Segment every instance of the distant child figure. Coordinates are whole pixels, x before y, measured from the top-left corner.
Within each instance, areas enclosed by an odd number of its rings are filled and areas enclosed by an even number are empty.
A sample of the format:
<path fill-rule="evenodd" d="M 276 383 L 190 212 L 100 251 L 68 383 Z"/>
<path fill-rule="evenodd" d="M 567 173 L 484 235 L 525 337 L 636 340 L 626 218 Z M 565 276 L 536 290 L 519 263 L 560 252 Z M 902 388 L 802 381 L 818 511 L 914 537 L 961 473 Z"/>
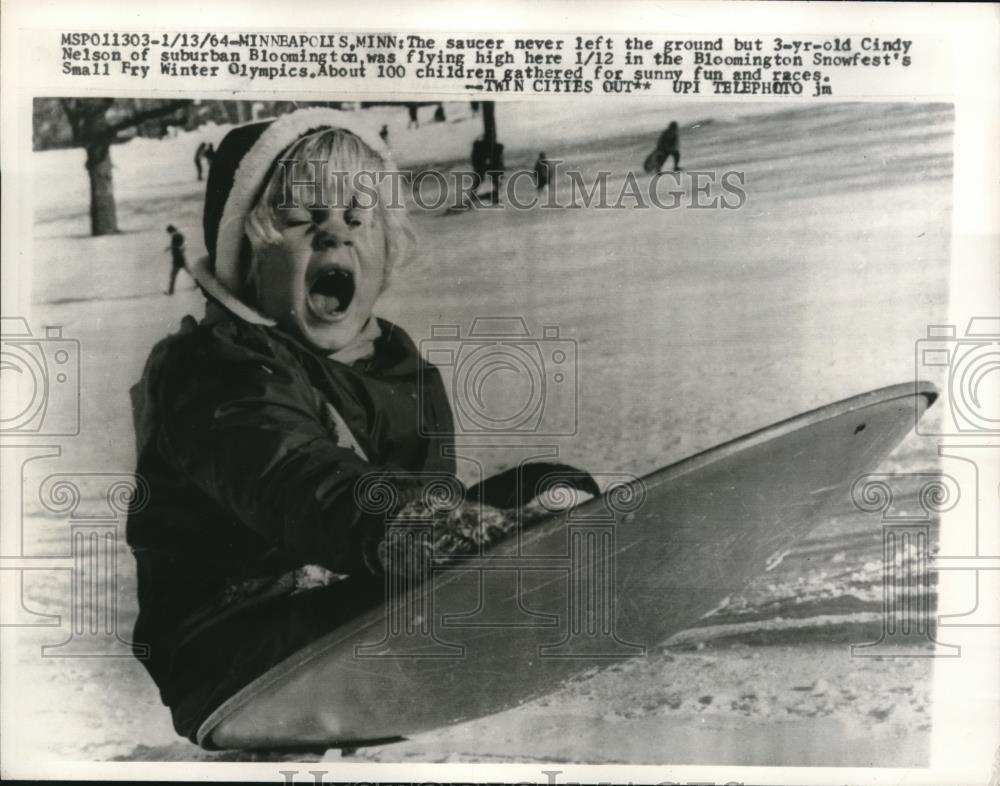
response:
<path fill-rule="evenodd" d="M 496 143 L 491 146 L 481 135 L 473 143 L 471 154 L 471 162 L 473 178 L 471 193 L 476 193 L 484 181 L 489 177 L 490 185 L 490 197 L 491 203 L 496 204 L 499 200 L 501 184 L 504 172 L 503 153 L 504 148 L 502 144 Z"/>
<path fill-rule="evenodd" d="M 446 117 L 445 110 L 443 104 L 439 103 L 435 109 L 433 118 L 436 123 L 446 122 Z"/>
<path fill-rule="evenodd" d="M 679 163 L 680 159 L 679 144 L 679 131 L 677 122 L 672 121 L 667 128 L 661 135 L 657 144 L 657 150 L 660 154 L 662 163 L 666 163 L 667 158 L 673 158 L 673 171 L 680 171 Z"/>
<path fill-rule="evenodd" d="M 234 129 L 223 140 L 208 178 L 203 223 L 208 254 L 191 268 L 207 299 L 204 319 L 184 318 L 179 331 L 155 345 L 132 396 L 139 474 L 148 483 L 148 494 L 130 510 L 126 537 L 137 562 L 139 611 L 133 641 L 149 646 L 143 664 L 154 679 L 179 733 L 210 748 L 210 731 L 198 732 L 210 714 L 240 689 L 310 643 L 382 603 L 393 576 L 411 576 L 434 558 L 472 554 L 514 530 L 541 495 L 526 500 L 522 489 L 541 490 L 506 472 L 474 487 L 457 507 L 440 505 L 440 477 L 456 480 L 452 415 L 443 379 L 401 328 L 372 314 L 395 269 L 409 258 L 415 241 L 404 209 L 395 206 L 384 181 L 375 199 L 358 200 L 352 185 L 357 175 L 385 171 L 387 157 L 378 134 L 354 113 L 314 107 Z M 328 162 L 315 169 L 347 191 L 330 206 L 314 206 L 316 182 L 302 182 L 307 163 Z M 409 549 L 386 535 L 386 522 L 432 521 L 430 536 Z M 363 488 L 374 479 L 380 484 L 375 495 L 391 501 L 388 512 L 365 509 Z M 599 493 L 592 479 L 579 485 L 581 496 Z"/>
<path fill-rule="evenodd" d="M 214 143 L 208 143 L 205 149 L 204 153 L 204 157 L 210 168 L 216 153 L 214 146 Z"/>
<path fill-rule="evenodd" d="M 185 245 L 185 239 L 183 234 L 172 225 L 167 225 L 166 230 L 170 238 L 170 243 L 167 249 L 171 255 L 171 260 L 172 264 L 167 295 L 174 295 L 176 278 L 179 272 L 186 268 Z"/>
<path fill-rule="evenodd" d="M 388 144 L 389 130 L 387 125 L 383 124 L 379 132 L 379 137 L 382 139 L 383 143 Z"/>
<path fill-rule="evenodd" d="M 551 165 L 544 152 L 540 152 L 534 166 L 534 174 L 536 190 L 540 192 L 548 187 L 550 181 L 551 171 Z"/>
<path fill-rule="evenodd" d="M 473 143 L 471 151 L 470 160 L 473 176 L 471 191 L 473 194 L 477 191 L 485 179 L 489 163 L 489 151 L 488 146 L 484 139 L 480 136 Z"/>
<path fill-rule="evenodd" d="M 407 129 L 414 128 L 419 128 L 418 111 L 418 105 L 415 103 L 410 103 L 407 105 L 409 118 L 408 122 Z"/>
<path fill-rule="evenodd" d="M 194 162 L 197 174 L 197 180 L 200 181 L 203 179 L 203 174 L 202 161 L 205 155 L 207 147 L 206 143 L 203 141 L 197 146 L 194 158 Z"/>

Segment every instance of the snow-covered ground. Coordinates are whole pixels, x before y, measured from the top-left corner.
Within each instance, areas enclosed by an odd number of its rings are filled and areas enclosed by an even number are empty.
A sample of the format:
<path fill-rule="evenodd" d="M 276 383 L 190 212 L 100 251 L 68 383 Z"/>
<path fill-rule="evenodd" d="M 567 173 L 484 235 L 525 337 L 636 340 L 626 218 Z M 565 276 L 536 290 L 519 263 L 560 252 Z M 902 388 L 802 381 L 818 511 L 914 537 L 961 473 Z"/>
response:
<path fill-rule="evenodd" d="M 476 316 L 521 315 L 532 328 L 554 324 L 579 347 L 579 435 L 560 442 L 562 459 L 595 471 L 646 472 L 755 428 L 844 397 L 913 378 L 914 341 L 945 317 L 951 199 L 952 113 L 948 105 L 840 104 L 807 107 L 602 100 L 498 105 L 497 120 L 508 167 L 529 166 L 540 149 L 591 177 L 609 169 L 612 187 L 640 165 L 669 119 L 681 123 L 683 165 L 690 170 L 744 171 L 748 201 L 741 210 L 513 210 L 412 214 L 422 248 L 417 262 L 401 270 L 379 309 L 420 340 L 436 322 L 467 324 Z M 851 659 L 849 643 L 876 639 L 880 630 L 881 546 L 877 518 L 856 512 L 848 501 L 783 563 L 718 612 L 646 659 L 581 677 L 547 698 L 494 717 L 351 755 L 373 760 L 528 760 L 825 764 L 920 763 L 929 730 L 930 661 Z M 122 235 L 88 238 L 87 187 L 82 150 L 35 153 L 34 325 L 57 324 L 81 342 L 82 434 L 63 443 L 63 457 L 29 464 L 27 489 L 50 471 L 129 472 L 134 461 L 128 392 L 154 342 L 175 329 L 183 314 L 201 315 L 200 297 L 183 275 L 175 297 L 164 295 L 169 271 L 165 226 L 172 222 L 186 234 L 191 255 L 200 253 L 202 190 L 191 160 L 199 138 L 218 141 L 226 129 L 214 128 L 164 141 L 135 140 L 112 150 Z M 167 712 L 140 664 L 130 660 L 39 658 L 39 646 L 65 639 L 65 631 L 38 629 L 21 633 L 20 665 L 29 692 L 17 733 L 24 749 L 75 759 L 212 758 L 173 735 Z M 463 166 L 481 124 L 462 105 L 448 105 L 449 123 L 432 125 L 427 107 L 421 128 L 407 131 L 404 108 L 364 109 L 390 128 L 390 143 L 400 166 Z M 25 501 L 27 554 L 66 553 L 66 520 L 45 511 L 30 494 Z M 35 610 L 69 615 L 66 571 L 50 571 L 26 579 L 26 599 Z M 934 451 L 912 434 L 887 463 L 892 470 L 934 470 Z M 119 544 L 119 624 L 130 631 L 136 608 L 131 555 Z M 516 458 L 477 449 L 489 472 Z"/>

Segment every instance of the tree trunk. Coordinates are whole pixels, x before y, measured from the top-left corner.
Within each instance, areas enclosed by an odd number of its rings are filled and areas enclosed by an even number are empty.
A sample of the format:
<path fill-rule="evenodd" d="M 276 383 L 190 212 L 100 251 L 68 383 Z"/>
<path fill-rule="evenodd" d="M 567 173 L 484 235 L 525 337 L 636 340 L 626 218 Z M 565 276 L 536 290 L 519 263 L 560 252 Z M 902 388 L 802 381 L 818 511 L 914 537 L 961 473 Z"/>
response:
<path fill-rule="evenodd" d="M 86 164 L 90 186 L 90 220 L 92 237 L 119 233 L 113 186 L 113 177 L 110 148 L 118 133 L 124 129 L 141 126 L 145 122 L 159 120 L 186 106 L 189 102 L 181 100 L 158 104 L 144 104 L 137 100 L 121 104 L 133 108 L 131 115 L 112 123 L 107 119 L 107 112 L 115 105 L 115 99 L 107 98 L 98 99 L 82 98 L 78 99 L 59 99 L 70 125 L 74 144 L 86 150 Z"/>
<path fill-rule="evenodd" d="M 112 167 L 110 152 L 110 143 L 106 140 L 95 140 L 86 146 L 86 166 L 90 183 L 90 223 L 92 237 L 119 233 L 114 195 Z"/>
<path fill-rule="evenodd" d="M 491 101 L 486 101 L 482 103 L 482 109 L 484 133 L 484 141 L 486 142 L 488 150 L 492 150 L 497 140 L 494 110 L 495 106 L 495 102 Z"/>

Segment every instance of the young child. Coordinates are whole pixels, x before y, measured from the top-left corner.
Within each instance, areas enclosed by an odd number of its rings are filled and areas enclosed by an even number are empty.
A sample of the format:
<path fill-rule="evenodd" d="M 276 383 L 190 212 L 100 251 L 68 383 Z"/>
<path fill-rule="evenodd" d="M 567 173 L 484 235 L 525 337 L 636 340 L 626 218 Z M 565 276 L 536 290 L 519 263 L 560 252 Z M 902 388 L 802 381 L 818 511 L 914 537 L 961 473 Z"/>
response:
<path fill-rule="evenodd" d="M 179 331 L 156 345 L 132 394 L 138 453 L 138 472 L 150 486 L 148 501 L 129 515 L 127 537 L 137 562 L 139 607 L 134 640 L 150 648 L 145 664 L 172 713 L 176 731 L 194 740 L 201 721 L 228 697 L 298 649 L 384 600 L 384 573 L 407 570 L 393 562 L 409 558 L 386 547 L 386 521 L 432 515 L 435 554 L 469 553 L 512 530 L 517 517 L 483 503 L 508 498 L 486 483 L 477 500 L 445 515 L 425 499 L 419 473 L 454 474 L 447 439 L 423 436 L 451 431 L 451 412 L 442 381 L 401 328 L 372 315 L 375 302 L 415 244 L 404 210 L 391 206 L 386 194 L 373 202 L 340 181 L 319 200 L 315 172 L 377 173 L 387 168 L 379 137 L 352 113 L 311 108 L 231 131 L 219 146 L 208 178 L 203 231 L 209 253 L 192 270 L 208 301 L 202 322 L 186 316 Z M 388 514 L 369 514 L 358 502 L 358 487 L 375 473 L 392 488 L 395 504 Z M 592 482 L 581 490 L 597 493 Z"/>
<path fill-rule="evenodd" d="M 540 152 L 534 166 L 534 176 L 536 189 L 539 193 L 548 186 L 552 167 L 551 163 L 547 158 L 544 152 Z"/>
<path fill-rule="evenodd" d="M 173 296 L 175 289 L 176 279 L 180 271 L 186 268 L 187 265 L 185 253 L 186 248 L 184 235 L 172 225 L 167 225 L 166 230 L 170 238 L 170 243 L 167 249 L 171 255 L 171 270 L 167 294 Z"/>

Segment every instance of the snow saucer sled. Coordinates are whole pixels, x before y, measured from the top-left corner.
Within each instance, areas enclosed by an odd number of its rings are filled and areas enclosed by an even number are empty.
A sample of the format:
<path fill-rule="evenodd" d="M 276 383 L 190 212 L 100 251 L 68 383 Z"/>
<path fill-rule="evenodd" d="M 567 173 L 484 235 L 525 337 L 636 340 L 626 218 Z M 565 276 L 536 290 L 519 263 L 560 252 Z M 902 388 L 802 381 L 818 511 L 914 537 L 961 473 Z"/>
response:
<path fill-rule="evenodd" d="M 328 747 L 413 734 L 498 712 L 553 691 L 574 674 L 621 659 L 640 656 L 693 623 L 776 561 L 817 523 L 827 504 L 847 501 L 854 479 L 873 470 L 900 442 L 938 395 L 930 384 L 892 386 L 820 408 L 729 442 L 642 477 L 600 476 L 605 494 L 547 519 L 497 544 L 484 555 L 435 569 L 430 580 L 401 587 L 393 600 L 314 642 L 246 687 L 218 708 L 199 729 L 199 742 L 222 748 Z"/>

